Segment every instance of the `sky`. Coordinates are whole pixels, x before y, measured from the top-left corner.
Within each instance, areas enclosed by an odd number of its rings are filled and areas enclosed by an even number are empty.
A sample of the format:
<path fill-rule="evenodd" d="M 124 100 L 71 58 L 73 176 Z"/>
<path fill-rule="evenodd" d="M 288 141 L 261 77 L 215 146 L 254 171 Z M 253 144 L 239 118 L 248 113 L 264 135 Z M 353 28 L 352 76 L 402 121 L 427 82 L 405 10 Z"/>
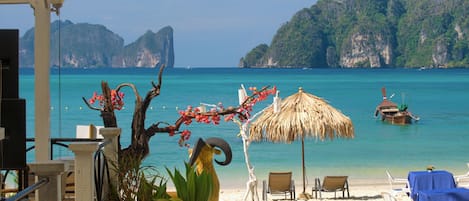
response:
<path fill-rule="evenodd" d="M 137 1 L 125 0 L 65 0 L 58 16 L 54 13 L 51 14 L 51 21 L 59 20 L 69 20 L 75 23 L 81 23 L 100 24 L 123 38 L 126 45 L 133 42 L 148 30 L 155 32 L 166 26 L 171 26 L 174 31 L 175 67 L 236 67 L 241 57 L 245 56 L 251 49 L 262 43 L 270 44 L 275 33 L 282 25 L 289 21 L 296 12 L 304 8 L 309 8 L 316 3 L 316 0 L 237 0 L 233 1 L 215 0 L 141 0 Z M 34 26 L 34 19 L 33 10 L 29 5 L 15 4 L 0 4 L 0 29 L 20 29 L 20 38 L 26 31 Z"/>

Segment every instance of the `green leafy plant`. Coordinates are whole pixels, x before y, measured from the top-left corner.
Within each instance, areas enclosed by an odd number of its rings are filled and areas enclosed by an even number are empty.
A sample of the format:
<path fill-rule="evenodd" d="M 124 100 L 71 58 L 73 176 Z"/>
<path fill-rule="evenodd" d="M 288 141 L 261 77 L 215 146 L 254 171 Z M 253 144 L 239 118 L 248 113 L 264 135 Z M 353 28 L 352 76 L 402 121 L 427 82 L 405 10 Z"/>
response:
<path fill-rule="evenodd" d="M 204 171 L 200 174 L 197 174 L 194 166 L 192 166 L 185 161 L 185 166 L 186 170 L 185 179 L 179 170 L 175 169 L 173 174 L 167 167 L 166 169 L 176 189 L 178 198 L 184 201 L 206 201 L 208 200 L 212 190 L 212 179 L 210 174 Z"/>
<path fill-rule="evenodd" d="M 119 166 L 115 166 L 118 173 L 118 188 L 109 188 L 118 190 L 110 193 L 108 200 L 113 201 L 136 201 L 134 200 L 143 201 L 172 201 L 170 195 L 166 192 L 167 186 L 167 179 L 160 175 L 158 171 L 153 166 L 143 166 L 138 158 L 128 158 L 127 156 L 126 160 L 119 161 Z"/>
<path fill-rule="evenodd" d="M 144 173 L 141 173 L 140 182 L 137 194 L 137 200 L 141 201 L 166 200 L 170 200 L 170 196 L 167 194 L 166 189 L 167 191 L 166 181 L 158 176 L 154 176 L 151 180 L 151 181 L 147 180 Z M 159 178 L 159 184 L 156 183 Z"/>

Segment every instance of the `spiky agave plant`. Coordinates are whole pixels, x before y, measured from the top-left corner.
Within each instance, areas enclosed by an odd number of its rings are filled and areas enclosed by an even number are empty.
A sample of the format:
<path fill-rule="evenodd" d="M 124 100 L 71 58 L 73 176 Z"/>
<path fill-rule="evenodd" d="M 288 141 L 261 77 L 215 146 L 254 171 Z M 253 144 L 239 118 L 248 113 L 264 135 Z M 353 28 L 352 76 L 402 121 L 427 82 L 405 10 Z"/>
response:
<path fill-rule="evenodd" d="M 185 201 L 206 201 L 208 200 L 212 190 L 212 180 L 211 175 L 204 171 L 200 174 L 197 174 L 195 166 L 192 166 L 185 161 L 185 166 L 186 170 L 185 179 L 179 170 L 175 169 L 173 174 L 167 167 L 166 169 L 176 189 L 177 193 L 178 199 Z"/>

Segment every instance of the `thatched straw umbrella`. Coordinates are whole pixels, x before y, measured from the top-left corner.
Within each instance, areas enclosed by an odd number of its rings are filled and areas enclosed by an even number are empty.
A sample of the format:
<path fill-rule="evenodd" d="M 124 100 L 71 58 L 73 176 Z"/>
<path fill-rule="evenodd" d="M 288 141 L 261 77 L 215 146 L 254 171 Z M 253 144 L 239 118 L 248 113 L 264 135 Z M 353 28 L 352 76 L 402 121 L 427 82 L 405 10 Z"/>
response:
<path fill-rule="evenodd" d="M 250 131 L 250 139 L 254 141 L 265 141 L 289 143 L 295 140 L 302 140 L 302 157 L 303 179 L 303 192 L 300 197 L 310 198 L 305 192 L 305 173 L 304 150 L 304 141 L 305 137 L 311 137 L 322 140 L 330 139 L 331 140 L 337 137 L 350 138 L 354 138 L 354 129 L 351 119 L 330 105 L 323 99 L 305 92 L 300 87 L 298 93 L 291 95 L 281 102 L 280 111 L 275 113 L 273 106 L 267 109 L 251 124 Z"/>

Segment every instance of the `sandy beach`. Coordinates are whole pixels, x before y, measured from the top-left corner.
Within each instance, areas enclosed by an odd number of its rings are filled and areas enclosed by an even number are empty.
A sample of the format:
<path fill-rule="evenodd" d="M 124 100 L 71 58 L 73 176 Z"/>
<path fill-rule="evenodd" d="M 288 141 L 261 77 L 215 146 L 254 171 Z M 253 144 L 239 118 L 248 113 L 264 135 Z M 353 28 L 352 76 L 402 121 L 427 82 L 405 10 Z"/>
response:
<path fill-rule="evenodd" d="M 309 199 L 312 200 L 348 200 L 352 201 L 361 200 L 381 201 L 385 199 L 383 199 L 382 192 L 389 192 L 390 188 L 389 184 L 385 181 L 377 180 L 358 179 L 354 180 L 353 179 L 349 179 L 350 198 L 342 198 L 341 192 L 336 193 L 338 198 L 334 199 L 334 193 L 322 193 L 322 199 Z M 246 190 L 240 187 L 238 188 L 227 188 L 221 189 L 220 194 L 220 201 L 242 201 Z M 297 199 L 302 190 L 302 183 L 295 183 Z M 279 199 L 281 200 L 284 196 L 272 196 L 268 195 L 268 200 L 275 200 Z M 262 198 L 262 180 L 261 183 L 258 187 L 258 192 L 260 201 Z M 312 186 L 306 186 L 306 192 L 311 194 Z M 406 197 L 402 197 L 398 200 L 410 200 L 410 198 Z"/>

